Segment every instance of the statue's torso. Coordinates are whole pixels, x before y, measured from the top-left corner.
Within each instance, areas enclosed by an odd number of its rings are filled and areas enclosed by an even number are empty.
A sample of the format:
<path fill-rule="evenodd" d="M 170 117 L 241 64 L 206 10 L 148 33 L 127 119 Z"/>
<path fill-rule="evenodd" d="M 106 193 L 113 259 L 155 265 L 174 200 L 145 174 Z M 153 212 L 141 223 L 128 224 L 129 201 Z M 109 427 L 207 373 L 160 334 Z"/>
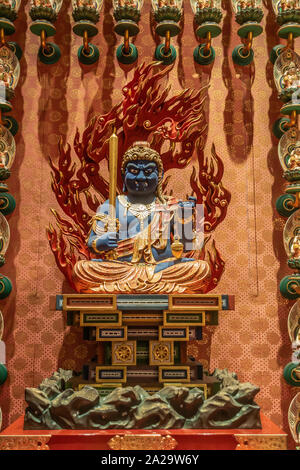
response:
<path fill-rule="evenodd" d="M 167 205 L 164 206 L 160 203 L 155 202 L 147 205 L 143 204 L 130 204 L 126 196 L 122 195 L 117 197 L 116 204 L 116 217 L 119 222 L 119 227 L 117 235 L 117 239 L 118 243 L 135 238 L 142 233 L 148 237 L 147 231 L 149 225 L 155 222 L 154 217 L 161 217 L 164 212 L 166 221 L 161 228 L 161 219 L 159 228 L 156 223 L 156 229 L 155 233 L 158 237 L 160 229 L 164 228 L 163 243 L 155 243 L 155 246 L 151 245 L 152 254 L 156 262 L 164 261 L 172 257 L 170 234 L 173 234 L 173 225 L 174 211 Z M 99 207 L 97 214 L 109 214 L 109 200 Z M 123 256 L 118 256 L 118 260 L 132 262 L 133 253 Z M 141 258 L 141 262 L 146 261 Z"/>
<path fill-rule="evenodd" d="M 207 279 L 210 275 L 210 269 L 208 263 L 198 257 L 194 258 L 195 248 L 189 248 L 186 237 L 178 236 L 178 227 L 181 225 L 193 227 L 193 216 L 191 212 L 189 217 L 183 217 L 181 209 L 187 203 L 192 211 L 193 206 L 189 202 L 183 203 L 171 197 L 164 204 L 156 203 L 152 205 L 139 207 L 128 204 L 126 196 L 119 196 L 116 201 L 115 218 L 110 218 L 109 205 L 108 201 L 101 205 L 92 221 L 92 228 L 87 245 L 99 256 L 95 259 L 78 261 L 73 272 L 74 282 L 78 291 L 85 292 L 152 293 L 164 293 L 201 291 L 204 287 Z M 108 228 L 113 219 L 113 227 L 118 218 L 117 230 Z M 103 250 L 103 246 L 109 246 L 109 250 Z"/>

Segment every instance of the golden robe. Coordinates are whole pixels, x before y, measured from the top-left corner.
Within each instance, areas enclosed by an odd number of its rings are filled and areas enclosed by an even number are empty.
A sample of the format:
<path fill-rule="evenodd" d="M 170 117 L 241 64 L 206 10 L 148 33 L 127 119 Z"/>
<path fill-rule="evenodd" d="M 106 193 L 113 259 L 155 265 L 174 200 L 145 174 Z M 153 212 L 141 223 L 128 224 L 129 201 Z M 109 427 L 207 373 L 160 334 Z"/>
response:
<path fill-rule="evenodd" d="M 174 257 L 160 261 L 156 261 L 152 252 L 152 247 L 162 251 L 166 248 L 168 241 L 166 229 L 174 215 L 177 205 L 172 198 L 168 203 L 168 210 L 163 213 L 158 208 L 155 212 L 152 221 L 144 230 L 133 237 L 118 242 L 118 247 L 114 252 L 115 259 L 107 259 L 109 253 L 103 253 L 104 261 L 86 260 L 80 260 L 74 265 L 73 278 L 77 291 L 81 293 L 125 293 L 142 294 L 201 293 L 210 275 L 210 268 L 207 262 L 203 260 L 195 260 L 183 261 Z M 155 273 L 155 269 L 159 264 L 169 262 L 175 263 Z M 131 262 L 117 259 L 132 254 Z M 184 256 L 189 257 L 188 252 Z"/>

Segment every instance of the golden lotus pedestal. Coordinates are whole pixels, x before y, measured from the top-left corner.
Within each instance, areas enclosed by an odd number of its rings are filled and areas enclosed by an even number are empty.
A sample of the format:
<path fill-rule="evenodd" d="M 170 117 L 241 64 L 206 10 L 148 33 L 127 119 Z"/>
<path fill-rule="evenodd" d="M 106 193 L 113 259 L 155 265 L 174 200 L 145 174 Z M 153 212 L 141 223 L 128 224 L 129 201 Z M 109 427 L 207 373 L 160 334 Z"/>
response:
<path fill-rule="evenodd" d="M 0 450 L 111 450 L 115 451 L 122 450 L 163 450 L 167 451 L 174 450 L 287 450 L 287 435 L 279 427 L 274 424 L 265 416 L 261 414 L 262 429 L 230 429 L 222 430 L 202 429 L 148 430 L 126 430 L 122 429 L 100 430 L 53 430 L 33 431 L 23 430 L 24 417 L 22 416 L 0 434 Z"/>

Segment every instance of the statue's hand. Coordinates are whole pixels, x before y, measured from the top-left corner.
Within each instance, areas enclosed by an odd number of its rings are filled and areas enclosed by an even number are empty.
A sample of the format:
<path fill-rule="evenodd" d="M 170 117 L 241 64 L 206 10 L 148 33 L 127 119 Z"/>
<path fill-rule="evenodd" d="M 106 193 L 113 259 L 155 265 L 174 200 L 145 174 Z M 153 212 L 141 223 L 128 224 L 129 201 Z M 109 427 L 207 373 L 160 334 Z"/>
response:
<path fill-rule="evenodd" d="M 106 251 L 117 248 L 118 244 L 117 243 L 117 233 L 113 232 L 107 232 L 97 239 L 96 244 L 98 250 L 101 251 Z"/>

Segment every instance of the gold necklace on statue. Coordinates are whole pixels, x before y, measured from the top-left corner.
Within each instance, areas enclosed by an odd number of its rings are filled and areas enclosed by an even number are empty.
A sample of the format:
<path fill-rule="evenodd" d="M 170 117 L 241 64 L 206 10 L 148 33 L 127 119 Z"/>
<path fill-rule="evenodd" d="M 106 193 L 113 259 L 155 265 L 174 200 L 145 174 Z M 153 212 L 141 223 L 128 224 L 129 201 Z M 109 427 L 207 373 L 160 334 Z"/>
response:
<path fill-rule="evenodd" d="M 119 199 L 122 204 L 125 208 L 124 214 L 126 217 L 128 209 L 139 221 L 140 225 L 141 232 L 144 228 L 144 220 L 154 211 L 156 203 L 156 200 L 155 200 L 148 204 L 138 203 L 131 203 L 123 196 L 119 196 Z"/>

